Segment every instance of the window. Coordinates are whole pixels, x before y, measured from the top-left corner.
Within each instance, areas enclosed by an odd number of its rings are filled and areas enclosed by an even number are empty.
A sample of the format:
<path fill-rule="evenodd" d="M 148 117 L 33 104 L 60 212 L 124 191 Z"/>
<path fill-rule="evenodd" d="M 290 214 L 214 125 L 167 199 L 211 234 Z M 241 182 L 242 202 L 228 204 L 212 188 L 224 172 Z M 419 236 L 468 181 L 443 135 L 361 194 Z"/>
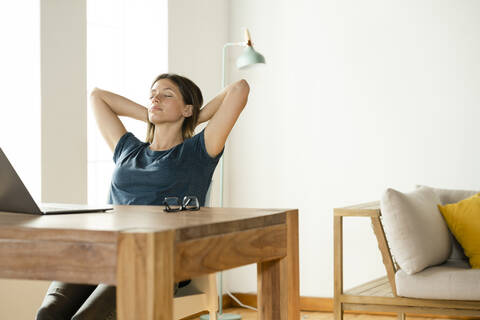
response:
<path fill-rule="evenodd" d="M 88 0 L 87 5 L 87 89 L 89 94 L 94 87 L 112 91 L 142 104 L 148 104 L 150 84 L 159 73 L 167 72 L 168 40 L 168 15 L 167 0 L 144 0 L 140 1 L 128 0 Z M 111 152 L 97 128 L 92 112 L 88 107 L 88 203 L 105 203 L 108 196 L 111 176 L 114 166 Z M 139 139 L 145 140 L 146 125 L 135 120 L 122 118 L 127 131 L 133 132 Z"/>
<path fill-rule="evenodd" d="M 2 43 L 0 53 L 0 85 L 2 94 L 0 109 L 0 146 L 7 156 L 34 198 L 40 200 L 41 175 L 40 124 L 40 36 L 39 28 L 40 22 L 40 1 L 1 1 L 0 6 L 0 28 L 2 32 Z"/>

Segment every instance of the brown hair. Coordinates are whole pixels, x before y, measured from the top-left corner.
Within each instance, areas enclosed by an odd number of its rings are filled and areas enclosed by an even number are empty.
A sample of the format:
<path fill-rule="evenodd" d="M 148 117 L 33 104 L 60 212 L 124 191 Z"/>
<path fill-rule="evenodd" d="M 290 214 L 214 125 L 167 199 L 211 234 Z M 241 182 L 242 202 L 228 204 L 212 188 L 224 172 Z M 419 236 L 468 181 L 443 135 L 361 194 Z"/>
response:
<path fill-rule="evenodd" d="M 186 105 L 192 105 L 192 115 L 189 117 L 184 119 L 182 126 L 182 135 L 184 140 L 193 136 L 197 122 L 200 109 L 203 103 L 203 97 L 200 89 L 194 82 L 187 78 L 176 74 L 169 73 L 165 73 L 156 77 L 152 83 L 151 88 L 158 81 L 162 79 L 167 79 L 175 83 L 179 90 Z M 155 125 L 148 120 L 147 129 L 146 142 L 152 143 L 155 129 Z"/>

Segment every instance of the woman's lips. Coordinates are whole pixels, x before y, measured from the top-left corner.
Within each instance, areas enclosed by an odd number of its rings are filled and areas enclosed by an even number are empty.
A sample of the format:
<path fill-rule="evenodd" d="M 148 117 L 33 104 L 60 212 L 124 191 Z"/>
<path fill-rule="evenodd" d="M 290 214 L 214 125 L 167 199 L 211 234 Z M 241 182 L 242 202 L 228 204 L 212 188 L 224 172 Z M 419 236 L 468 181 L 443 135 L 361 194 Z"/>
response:
<path fill-rule="evenodd" d="M 163 111 L 160 107 L 154 106 L 155 107 L 151 107 L 150 110 L 151 112 L 156 111 Z"/>

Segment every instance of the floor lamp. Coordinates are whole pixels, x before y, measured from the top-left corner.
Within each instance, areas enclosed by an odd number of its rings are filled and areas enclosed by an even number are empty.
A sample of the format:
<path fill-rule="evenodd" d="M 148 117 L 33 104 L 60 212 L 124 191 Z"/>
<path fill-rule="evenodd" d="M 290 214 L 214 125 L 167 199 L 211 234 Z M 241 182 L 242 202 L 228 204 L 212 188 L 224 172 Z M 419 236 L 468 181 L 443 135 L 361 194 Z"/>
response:
<path fill-rule="evenodd" d="M 263 55 L 254 50 L 248 29 L 245 29 L 245 41 L 243 42 L 226 43 L 223 47 L 222 64 L 222 89 L 225 88 L 225 77 L 226 51 L 228 47 L 237 46 L 245 47 L 242 54 L 236 59 L 236 65 L 238 69 L 247 69 L 256 64 L 262 63 L 265 64 L 265 59 Z M 242 316 L 234 314 L 223 313 L 223 275 L 220 271 L 219 278 L 219 307 L 218 320 L 240 320 Z M 220 178 L 220 207 L 223 207 L 224 176 L 224 156 L 222 156 L 220 162 L 221 177 Z M 206 320 L 210 319 L 209 315 L 203 315 L 199 318 L 202 320 Z"/>

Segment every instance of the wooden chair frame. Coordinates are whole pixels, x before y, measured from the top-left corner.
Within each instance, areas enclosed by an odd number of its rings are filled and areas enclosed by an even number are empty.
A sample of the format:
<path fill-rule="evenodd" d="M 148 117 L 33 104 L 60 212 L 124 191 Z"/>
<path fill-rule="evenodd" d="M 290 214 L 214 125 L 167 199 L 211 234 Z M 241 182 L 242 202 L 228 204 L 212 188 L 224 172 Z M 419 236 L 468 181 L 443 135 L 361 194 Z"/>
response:
<path fill-rule="evenodd" d="M 216 273 L 192 279 L 192 283 L 184 289 L 182 287 L 175 296 L 173 302 L 174 320 L 178 320 L 203 311 L 208 311 L 210 316 L 210 320 L 217 320 L 218 302 L 216 279 Z"/>
<path fill-rule="evenodd" d="M 398 267 L 394 262 L 385 235 L 381 220 L 379 201 L 342 208 L 334 208 L 334 320 L 343 320 L 344 311 L 349 310 L 397 313 L 399 319 L 405 320 L 406 313 L 417 314 L 435 314 L 449 316 L 471 316 L 476 317 L 480 316 L 480 301 L 443 300 L 437 299 L 423 299 L 402 297 L 397 295 L 395 276 Z M 343 285 L 343 217 L 361 217 L 370 218 L 386 270 L 387 276 L 369 282 L 344 292 Z"/>

